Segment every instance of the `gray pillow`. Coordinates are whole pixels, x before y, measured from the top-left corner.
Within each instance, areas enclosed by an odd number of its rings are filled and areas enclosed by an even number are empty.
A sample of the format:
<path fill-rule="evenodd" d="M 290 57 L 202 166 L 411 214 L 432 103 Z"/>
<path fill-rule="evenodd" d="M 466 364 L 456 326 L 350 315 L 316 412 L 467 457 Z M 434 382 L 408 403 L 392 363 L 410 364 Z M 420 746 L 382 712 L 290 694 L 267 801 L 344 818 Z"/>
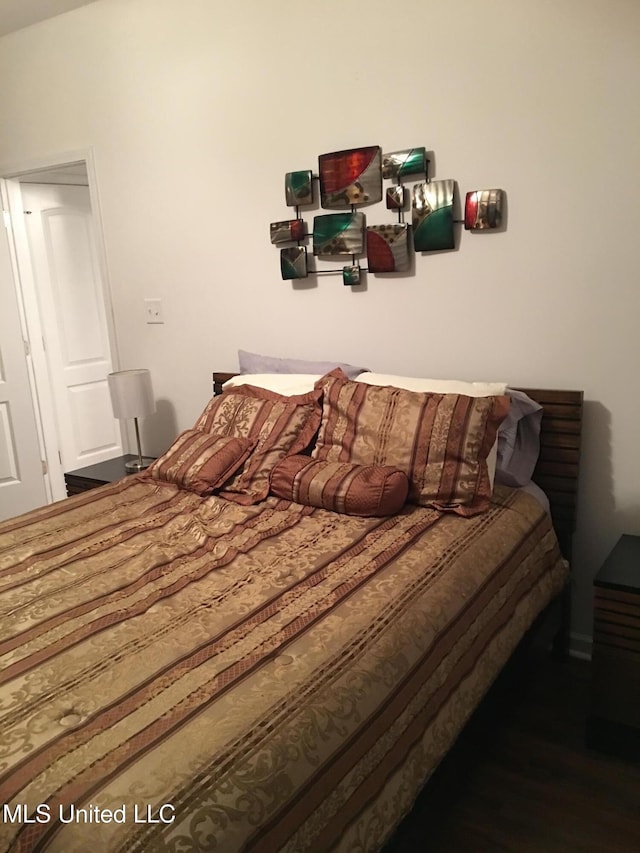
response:
<path fill-rule="evenodd" d="M 279 373 L 284 374 L 313 374 L 324 375 L 339 366 L 350 380 L 368 369 L 334 361 L 315 361 L 274 357 L 238 350 L 240 373 L 247 374 Z"/>
<path fill-rule="evenodd" d="M 538 459 L 540 447 L 540 430 L 543 410 L 542 406 L 523 392 L 508 388 L 507 393 L 510 397 L 510 406 L 509 413 L 499 428 L 495 482 L 516 488 L 522 487 L 530 482 Z"/>

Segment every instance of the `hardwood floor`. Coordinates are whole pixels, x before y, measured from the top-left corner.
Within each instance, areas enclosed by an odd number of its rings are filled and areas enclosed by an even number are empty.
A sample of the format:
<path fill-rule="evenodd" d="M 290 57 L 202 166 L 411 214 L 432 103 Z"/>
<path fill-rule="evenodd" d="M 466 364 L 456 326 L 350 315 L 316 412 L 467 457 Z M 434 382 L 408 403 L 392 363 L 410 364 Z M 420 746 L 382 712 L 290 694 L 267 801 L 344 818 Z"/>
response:
<path fill-rule="evenodd" d="M 640 850 L 640 765 L 586 749 L 584 742 L 585 720 L 589 705 L 589 662 L 572 659 L 558 662 L 536 655 L 518 663 L 482 708 L 430 782 L 415 807 L 383 853 L 581 853 L 635 853 Z"/>

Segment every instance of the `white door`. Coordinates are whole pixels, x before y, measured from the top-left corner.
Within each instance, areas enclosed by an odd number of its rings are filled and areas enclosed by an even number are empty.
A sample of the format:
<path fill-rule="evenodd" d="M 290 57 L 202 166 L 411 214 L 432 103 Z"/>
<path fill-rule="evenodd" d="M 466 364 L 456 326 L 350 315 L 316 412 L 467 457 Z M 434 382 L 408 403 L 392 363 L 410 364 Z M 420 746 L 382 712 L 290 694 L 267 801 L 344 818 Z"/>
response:
<path fill-rule="evenodd" d="M 35 415 L 30 389 L 25 343 L 14 284 L 7 232 L 4 225 L 0 223 L 0 521 L 47 503 L 47 496 Z"/>
<path fill-rule="evenodd" d="M 49 382 L 55 413 L 60 456 L 64 472 L 109 459 L 122 453 L 120 426 L 113 416 L 106 375 L 112 370 L 112 357 L 109 338 L 104 294 L 95 244 L 89 187 L 22 183 L 22 203 L 26 212 L 24 219 L 44 341 Z"/>

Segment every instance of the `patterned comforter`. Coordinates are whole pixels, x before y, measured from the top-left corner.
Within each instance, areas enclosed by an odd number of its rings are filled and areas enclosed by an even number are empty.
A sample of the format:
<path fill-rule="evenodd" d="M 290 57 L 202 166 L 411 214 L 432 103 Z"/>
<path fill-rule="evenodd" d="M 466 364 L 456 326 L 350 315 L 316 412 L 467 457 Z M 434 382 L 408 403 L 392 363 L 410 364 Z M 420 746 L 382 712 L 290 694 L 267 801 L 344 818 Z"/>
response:
<path fill-rule="evenodd" d="M 534 619 L 563 585 L 567 573 L 547 515 L 531 496 L 498 487 L 489 510 L 470 519 L 412 506 L 391 519 L 353 518 L 272 498 L 248 508 L 135 476 L 0 524 L 0 851 L 145 851 L 351 851 L 380 849 Z"/>

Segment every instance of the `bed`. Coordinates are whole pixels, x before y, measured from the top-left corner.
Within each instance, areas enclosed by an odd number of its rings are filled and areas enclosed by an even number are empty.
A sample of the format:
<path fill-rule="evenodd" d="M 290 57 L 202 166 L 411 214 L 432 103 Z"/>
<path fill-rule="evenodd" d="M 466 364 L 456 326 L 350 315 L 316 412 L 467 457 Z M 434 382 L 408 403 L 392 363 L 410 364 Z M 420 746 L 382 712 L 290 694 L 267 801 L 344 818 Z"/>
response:
<path fill-rule="evenodd" d="M 232 374 L 214 373 L 215 394 L 196 423 L 198 435 L 207 434 L 208 468 L 176 476 L 175 454 L 157 462 L 155 473 L 138 474 L 0 524 L 0 786 L 2 851 L 223 851 L 374 851 L 384 845 L 517 646 L 540 614 L 567 591 L 571 535 L 574 525 L 582 399 L 581 392 L 526 390 L 543 408 L 539 456 L 534 477 L 549 497 L 550 513 L 524 490 L 495 483 L 482 511 L 453 510 L 407 502 L 392 512 L 351 514 L 341 509 L 359 506 L 360 493 L 341 494 L 339 511 L 282 497 L 288 488 L 263 493 L 263 470 L 253 466 L 250 487 L 259 499 L 246 499 L 247 476 L 260 446 L 250 439 L 235 441 L 221 402 L 246 393 L 257 411 L 273 391 L 219 391 Z M 274 470 L 291 468 L 291 458 L 309 455 L 309 445 L 329 448 L 326 383 L 311 395 L 318 420 L 305 423 Z M 391 503 L 398 497 L 398 481 L 390 473 L 373 488 Z M 202 483 L 218 483 L 212 494 Z"/>

